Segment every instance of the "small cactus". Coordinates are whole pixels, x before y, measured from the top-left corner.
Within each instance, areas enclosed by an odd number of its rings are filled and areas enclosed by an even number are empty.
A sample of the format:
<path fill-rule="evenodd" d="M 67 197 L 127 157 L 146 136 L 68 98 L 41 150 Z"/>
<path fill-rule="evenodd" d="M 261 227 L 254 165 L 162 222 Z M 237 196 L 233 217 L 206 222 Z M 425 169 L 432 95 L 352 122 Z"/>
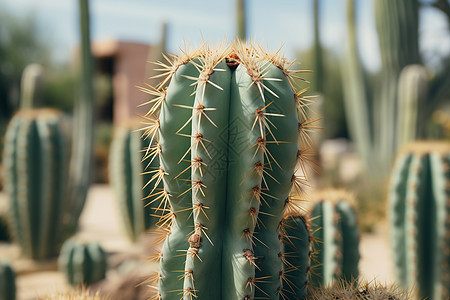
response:
<path fill-rule="evenodd" d="M 314 245 L 311 270 L 311 284 L 314 286 L 327 286 L 340 279 L 345 280 L 349 282 L 357 279 L 359 274 L 358 269 L 358 264 L 360 256 L 358 248 L 359 244 L 359 234 L 355 212 L 352 206 L 354 200 L 352 195 L 342 190 L 326 190 L 318 192 L 313 196 L 314 202 L 310 215 L 312 222 L 311 230 L 313 236 L 313 240 L 317 241 Z"/>
<path fill-rule="evenodd" d="M 392 172 L 388 199 L 391 235 L 391 243 L 395 266 L 395 271 L 398 282 L 404 288 L 410 288 L 414 287 L 419 297 L 428 297 L 433 300 L 446 299 L 450 296 L 450 261 L 449 257 L 450 241 L 450 192 L 449 187 L 450 173 L 449 169 L 450 159 L 450 142 L 416 142 L 406 146 L 398 155 Z"/>
<path fill-rule="evenodd" d="M 40 260 L 57 256 L 61 243 L 62 235 L 61 231 L 62 213 L 64 206 L 67 166 L 67 140 L 61 129 L 62 116 L 59 112 L 49 109 L 21 110 L 13 117 L 8 126 L 5 138 L 5 145 L 3 159 L 5 170 L 5 189 L 9 197 L 10 217 L 12 235 L 21 248 L 23 255 L 30 258 Z"/>
<path fill-rule="evenodd" d="M 68 283 L 75 286 L 83 284 L 88 285 L 104 279 L 106 275 L 107 263 L 107 259 L 106 254 L 102 248 L 98 243 L 79 243 L 68 239 L 64 244 L 61 250 L 61 253 L 58 260 L 59 269 L 65 273 Z"/>
<path fill-rule="evenodd" d="M 0 262 L 0 300 L 15 300 L 16 298 L 16 292 L 15 273 L 9 264 L 5 262 Z"/>

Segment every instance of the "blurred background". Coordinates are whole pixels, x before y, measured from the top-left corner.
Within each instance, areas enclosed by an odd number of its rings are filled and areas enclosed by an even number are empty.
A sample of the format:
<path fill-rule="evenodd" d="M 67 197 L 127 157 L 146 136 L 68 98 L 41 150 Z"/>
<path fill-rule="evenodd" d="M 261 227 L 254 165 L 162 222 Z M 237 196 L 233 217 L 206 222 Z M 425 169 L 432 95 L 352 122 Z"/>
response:
<path fill-rule="evenodd" d="M 213 43 L 235 40 L 236 36 L 262 44 L 266 49 L 277 51 L 280 47 L 287 58 L 297 63 L 293 68 L 315 71 L 302 76 L 308 82 L 301 83 L 307 90 L 305 97 L 315 96 L 315 103 L 310 107 L 316 126 L 323 128 L 313 134 L 316 165 L 309 175 L 312 189 L 345 188 L 355 195 L 360 229 L 364 234 L 377 233 L 380 221 L 386 218 L 386 201 L 391 167 L 400 148 L 414 140 L 450 140 L 450 2 L 446 0 L 395 1 L 357 0 L 247 0 L 243 1 L 171 0 L 161 1 L 145 0 L 90 0 L 89 7 L 90 22 L 84 34 L 82 8 L 77 1 L 41 0 L 0 0 L 0 153 L 6 152 L 5 135 L 8 123 L 19 109 L 34 107 L 50 107 L 61 111 L 66 121 L 72 144 L 72 157 L 76 152 L 75 141 L 88 150 L 92 149 L 92 160 L 87 150 L 83 166 L 92 169 L 92 177 L 80 182 L 85 195 L 78 196 L 83 204 L 76 208 L 81 216 L 85 200 L 90 183 L 108 195 L 102 198 L 105 204 L 112 202 L 109 169 L 114 128 L 146 112 L 148 108 L 138 106 L 148 100 L 148 95 L 140 91 L 136 86 L 157 85 L 155 66 L 147 61 L 164 61 L 162 54 L 177 53 L 188 44 L 197 46 L 206 41 Z M 0 201 L 1 207 L 8 207 L 4 188 L 6 163 L 0 156 Z M 86 124 L 81 131 L 92 134 L 77 141 L 80 134 L 69 130 L 77 124 Z M 92 45 L 87 51 L 82 42 L 84 37 Z M 87 123 L 79 117 L 84 108 L 86 117 Z M 88 66 L 84 63 L 87 54 Z"/>

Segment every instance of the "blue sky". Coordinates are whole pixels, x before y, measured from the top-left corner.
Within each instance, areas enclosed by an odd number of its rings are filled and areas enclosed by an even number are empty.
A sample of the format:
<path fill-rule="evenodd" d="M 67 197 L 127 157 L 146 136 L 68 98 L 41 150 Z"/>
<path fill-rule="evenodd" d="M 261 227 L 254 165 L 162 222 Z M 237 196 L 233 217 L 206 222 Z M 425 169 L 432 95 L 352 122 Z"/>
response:
<path fill-rule="evenodd" d="M 168 50 L 176 53 L 185 40 L 195 45 L 200 43 L 202 38 L 212 41 L 233 40 L 235 32 L 235 0 L 166 0 L 162 1 L 152 0 L 91 0 L 92 36 L 94 40 L 117 39 L 150 43 L 159 41 L 163 21 L 169 23 Z M 295 52 L 311 45 L 313 39 L 312 16 L 312 0 L 248 0 L 248 30 L 252 39 L 273 50 L 278 49 L 282 44 L 285 54 L 291 59 L 295 58 Z M 16 15 L 32 14 L 37 18 L 42 36 L 49 43 L 54 44 L 55 57 L 62 61 L 69 59 L 71 50 L 78 44 L 78 9 L 76 0 L 1 0 L 0 5 Z M 322 28 L 322 43 L 339 53 L 343 51 L 345 46 L 345 0 L 322 0 L 321 24 Z M 379 65 L 378 45 L 374 24 L 372 6 L 374 0 L 363 0 L 358 2 L 358 26 L 361 55 L 366 65 L 374 71 Z M 427 45 L 432 44 L 435 51 L 444 52 L 450 50 L 450 38 L 442 40 L 442 35 L 447 29 L 444 16 L 430 9 L 422 12 L 422 32 L 428 33 L 423 35 Z"/>

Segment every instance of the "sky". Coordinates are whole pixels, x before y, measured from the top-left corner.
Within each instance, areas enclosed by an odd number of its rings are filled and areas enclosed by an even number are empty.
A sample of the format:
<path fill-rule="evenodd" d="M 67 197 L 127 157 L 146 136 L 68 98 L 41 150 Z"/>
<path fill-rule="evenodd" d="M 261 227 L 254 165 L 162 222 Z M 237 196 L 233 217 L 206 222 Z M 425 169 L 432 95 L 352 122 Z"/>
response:
<path fill-rule="evenodd" d="M 90 0 L 92 40 L 97 41 L 114 39 L 147 43 L 157 43 L 160 38 L 163 21 L 168 23 L 168 50 L 175 54 L 185 41 L 198 46 L 203 39 L 214 42 L 219 42 L 225 38 L 230 41 L 234 39 L 236 30 L 235 9 L 235 0 L 166 0 L 162 1 L 152 0 Z M 298 51 L 308 48 L 313 42 L 312 0 L 248 0 L 247 24 L 249 36 L 255 41 L 261 43 L 270 50 L 276 50 L 282 46 L 285 54 L 290 60 L 295 59 Z M 34 15 L 37 19 L 40 32 L 47 42 L 54 44 L 54 55 L 59 62 L 69 60 L 71 51 L 78 45 L 78 0 L 0 0 L 0 10 L 3 6 L 8 11 L 19 16 Z M 344 52 L 346 33 L 345 0 L 321 0 L 321 39 L 323 44 L 339 54 Z M 377 39 L 373 15 L 373 0 L 359 0 L 357 5 L 358 13 L 358 34 L 361 57 L 368 70 L 377 70 L 380 64 Z M 443 40 L 447 29 L 444 16 L 432 9 L 423 10 L 421 17 L 423 25 L 420 30 L 428 34 L 423 35 L 427 45 L 434 45 L 432 51 L 450 51 L 450 34 Z"/>

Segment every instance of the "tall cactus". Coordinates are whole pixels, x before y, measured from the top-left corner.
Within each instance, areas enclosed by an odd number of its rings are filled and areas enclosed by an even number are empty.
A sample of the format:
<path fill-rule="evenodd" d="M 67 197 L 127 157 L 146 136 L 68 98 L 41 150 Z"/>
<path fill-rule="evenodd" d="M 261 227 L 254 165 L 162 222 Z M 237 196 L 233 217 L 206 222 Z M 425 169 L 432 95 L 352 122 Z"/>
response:
<path fill-rule="evenodd" d="M 159 161 L 155 159 L 151 160 L 142 150 L 148 142 L 136 131 L 141 124 L 136 121 L 116 127 L 114 133 L 114 137 L 111 146 L 109 164 L 109 171 L 111 183 L 115 193 L 117 206 L 122 218 L 129 239 L 134 242 L 147 230 L 156 223 L 157 219 L 154 215 L 165 208 L 154 206 L 157 201 L 157 197 L 146 197 L 151 194 L 152 186 L 145 184 L 152 179 L 152 173 L 145 172 L 146 166 L 150 171 L 158 169 L 159 165 Z M 162 186 L 159 186 L 157 191 L 162 190 Z"/>
<path fill-rule="evenodd" d="M 389 196 L 389 209 L 391 233 L 391 242 L 395 265 L 395 271 L 399 284 L 405 288 L 415 287 L 420 298 L 427 297 L 434 299 L 447 299 L 450 295 L 450 261 L 449 257 L 450 241 L 449 223 L 450 213 L 450 192 L 449 188 L 450 176 L 450 142 L 416 142 L 407 146 L 398 156 L 392 172 Z"/>
<path fill-rule="evenodd" d="M 15 273 L 9 264 L 9 263 L 4 262 L 0 262 L 0 300 L 15 300 L 16 298 L 16 283 L 15 277 L 16 279 Z"/>
<path fill-rule="evenodd" d="M 203 48 L 192 52 L 186 51 L 174 60 L 167 70 L 170 83 L 167 90 L 161 90 L 157 107 L 152 107 L 150 113 L 160 110 L 159 118 L 148 132 L 157 143 L 149 149 L 159 149 L 154 154 L 159 156 L 160 169 L 152 171 L 155 183 L 164 182 L 163 194 L 170 205 L 170 210 L 162 222 L 171 223 L 161 254 L 159 281 L 159 291 L 162 299 L 190 299 L 195 296 L 201 299 L 245 299 L 264 297 L 278 299 L 285 288 L 282 284 L 284 276 L 281 236 L 279 232 L 285 206 L 290 204 L 290 192 L 293 185 L 299 187 L 304 179 L 295 175 L 297 160 L 304 158 L 298 147 L 299 135 L 302 142 L 309 141 L 308 133 L 311 128 L 311 120 L 305 118 L 301 112 L 304 108 L 300 92 L 293 91 L 293 78 L 297 72 L 288 69 L 286 59 L 277 54 L 268 54 L 259 47 L 237 41 L 228 47 Z"/>
<path fill-rule="evenodd" d="M 67 279 L 68 283 L 75 286 L 80 285 L 88 285 L 104 279 L 106 275 L 107 265 L 107 259 L 106 254 L 102 248 L 98 243 L 90 242 L 92 243 L 79 243 L 68 239 L 64 244 L 61 251 L 58 261 L 59 270 L 63 271 Z"/>
<path fill-rule="evenodd" d="M 354 201 L 352 195 L 347 192 L 340 190 L 325 190 L 314 195 L 315 203 L 312 208 L 310 217 L 312 221 L 311 232 L 312 230 L 313 239 L 317 241 L 314 246 L 314 253 L 312 261 L 311 284 L 314 286 L 327 286 L 338 280 L 342 279 L 350 282 L 357 279 L 359 274 L 358 268 L 358 264 L 360 256 L 358 248 L 359 244 L 359 234 L 355 212 L 351 205 Z"/>
<path fill-rule="evenodd" d="M 53 110 L 47 109 L 19 111 L 12 119 L 8 127 L 5 139 L 5 146 L 3 159 L 5 167 L 5 188 L 10 200 L 10 216 L 12 233 L 19 244 L 25 256 L 35 259 L 44 259 L 56 256 L 59 250 L 61 239 L 61 232 L 62 212 L 64 208 L 64 203 L 67 167 L 67 158 L 66 139 L 61 129 L 61 114 Z"/>
<path fill-rule="evenodd" d="M 402 0 L 394 1 L 384 0 L 374 1 L 374 8 L 382 65 L 380 76 L 375 85 L 375 93 L 371 92 L 365 81 L 365 75 L 358 55 L 355 20 L 355 0 L 347 0 L 348 38 L 348 45 L 347 58 L 342 66 L 343 76 L 346 81 L 344 86 L 344 96 L 346 113 L 349 124 L 350 133 L 356 145 L 357 150 L 364 162 L 366 169 L 372 176 L 379 177 L 388 173 L 390 165 L 396 150 L 396 141 L 397 135 L 402 133 L 395 129 L 398 117 L 399 107 L 397 96 L 397 87 L 400 73 L 407 65 L 420 63 L 418 39 L 418 16 L 419 2 L 415 0 Z"/>

